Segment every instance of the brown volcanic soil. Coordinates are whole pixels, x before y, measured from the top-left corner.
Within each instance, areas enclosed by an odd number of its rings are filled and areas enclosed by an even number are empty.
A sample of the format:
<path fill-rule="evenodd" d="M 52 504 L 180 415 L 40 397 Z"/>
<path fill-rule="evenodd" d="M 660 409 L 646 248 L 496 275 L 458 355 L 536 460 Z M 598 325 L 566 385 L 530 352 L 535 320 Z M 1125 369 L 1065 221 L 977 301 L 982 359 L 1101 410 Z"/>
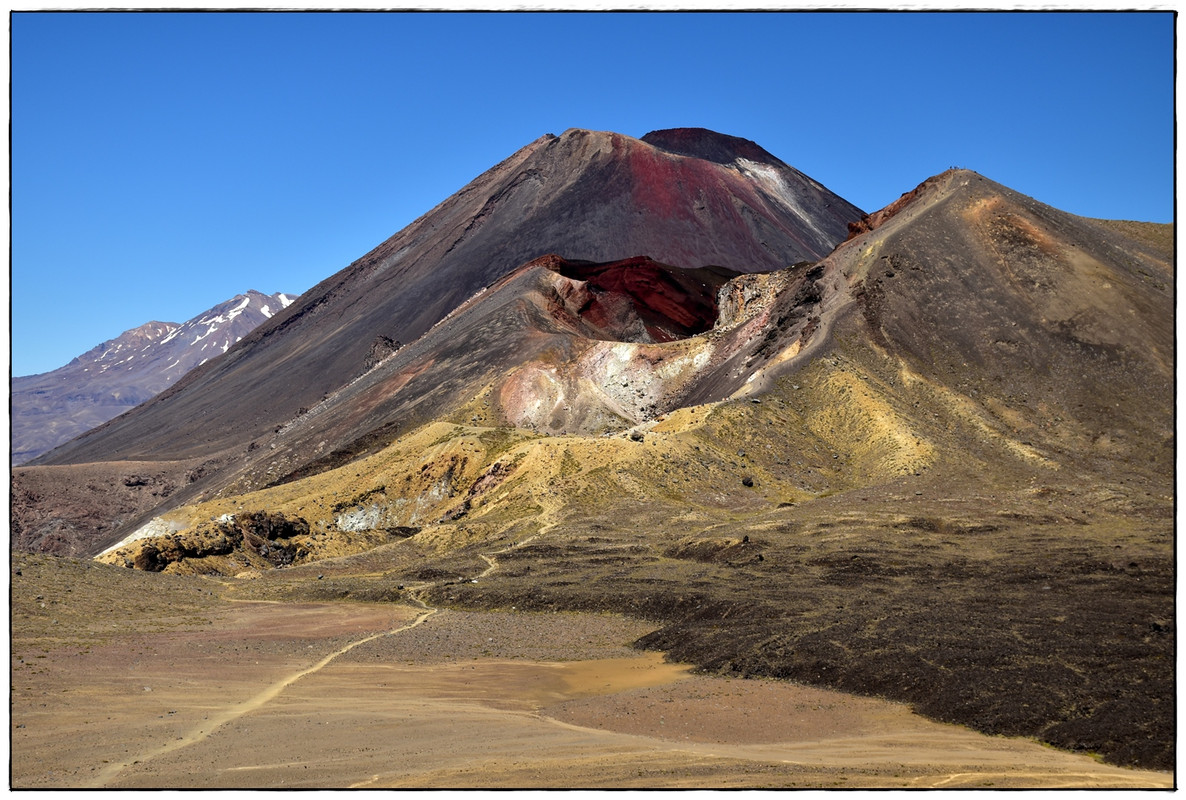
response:
<path fill-rule="evenodd" d="M 21 555 L 13 558 L 12 788 L 519 787 L 863 787 L 888 786 L 1169 787 L 1169 774 L 1120 769 L 1027 742 L 986 736 L 917 718 L 902 706 L 779 682 L 691 676 L 686 667 L 624 646 L 650 626 L 618 615 L 435 612 L 410 605 L 345 602 L 283 603 L 237 601 L 245 587 L 283 590 L 284 570 L 250 582 L 161 576 L 46 556 Z"/>

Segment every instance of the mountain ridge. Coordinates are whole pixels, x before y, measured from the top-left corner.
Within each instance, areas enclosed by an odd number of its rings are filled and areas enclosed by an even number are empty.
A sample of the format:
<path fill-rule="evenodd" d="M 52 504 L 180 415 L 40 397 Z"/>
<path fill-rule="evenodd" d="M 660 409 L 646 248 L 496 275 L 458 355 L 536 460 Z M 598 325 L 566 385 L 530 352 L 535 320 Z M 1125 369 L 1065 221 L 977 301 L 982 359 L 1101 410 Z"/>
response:
<path fill-rule="evenodd" d="M 217 305 L 182 323 L 151 321 L 131 329 L 86 351 L 58 369 L 34 375 L 13 377 L 11 386 L 12 426 L 10 441 L 12 464 L 26 462 L 148 400 L 168 388 L 190 370 L 221 354 L 262 322 L 291 303 L 295 296 L 279 293 L 266 295 L 251 289 Z M 190 343 L 183 341 L 192 332 L 196 338 Z"/>

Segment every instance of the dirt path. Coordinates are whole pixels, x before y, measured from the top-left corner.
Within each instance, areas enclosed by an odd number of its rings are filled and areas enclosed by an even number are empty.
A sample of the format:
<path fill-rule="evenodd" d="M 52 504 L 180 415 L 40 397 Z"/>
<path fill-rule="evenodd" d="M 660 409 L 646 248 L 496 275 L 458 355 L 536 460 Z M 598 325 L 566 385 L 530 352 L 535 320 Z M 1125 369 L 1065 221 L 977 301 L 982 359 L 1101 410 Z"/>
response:
<path fill-rule="evenodd" d="M 243 716 L 258 710 L 273 700 L 288 687 L 305 677 L 320 671 L 336 659 L 357 647 L 382 637 L 395 635 L 419 626 L 437 612 L 437 608 L 430 608 L 419 599 L 423 590 L 432 584 L 428 583 L 410 587 L 410 594 L 424 610 L 411 622 L 394 629 L 373 634 L 357 639 L 330 653 L 313 665 L 278 680 L 248 700 L 231 706 L 204 721 L 200 729 L 196 728 L 168 743 L 140 754 L 136 758 L 109 764 L 99 772 L 91 783 L 93 787 L 107 786 L 132 764 L 144 764 L 158 757 L 196 744 L 208 738 L 224 726 Z M 496 571 L 499 565 L 494 557 L 510 548 L 505 548 L 495 553 L 481 556 L 489 565 L 477 578 L 484 578 Z M 230 598 L 230 602 L 283 605 L 277 601 L 254 601 Z M 542 528 L 540 532 L 519 544 L 531 542 L 544 532 Z M 554 522 L 544 527 L 554 527 Z"/>
<path fill-rule="evenodd" d="M 193 729 L 166 744 L 140 754 L 136 758 L 110 764 L 101 770 L 90 783 L 90 787 L 105 787 L 118 778 L 119 774 L 133 764 L 144 764 L 158 757 L 198 743 L 212 735 L 224 726 L 243 716 L 259 709 L 276 698 L 285 689 L 296 682 L 323 669 L 334 660 L 355 648 L 380 637 L 393 635 L 420 625 L 438 610 L 429 608 L 424 610 L 409 624 L 360 638 L 332 652 L 311 666 L 276 681 L 254 696 L 245 701 L 228 707 L 203 723 L 201 729 Z M 278 605 L 270 601 L 257 601 L 265 604 Z"/>
<path fill-rule="evenodd" d="M 325 786 L 352 774 L 354 788 L 573 787 L 665 786 L 678 787 L 1144 787 L 1169 785 L 1169 776 L 1113 768 L 1022 740 L 989 737 L 920 719 L 901 706 L 787 684 L 691 676 L 681 665 L 665 664 L 657 654 L 568 662 L 459 657 L 428 664 L 406 662 L 414 647 L 387 640 L 375 653 L 355 651 L 251 717 L 249 730 L 226 730 L 185 761 L 161 762 L 123 785 L 208 787 Z M 474 628 L 472 619 L 451 619 L 447 612 L 411 636 L 431 644 L 433 635 Z M 277 751 L 243 747 L 249 739 L 287 744 Z M 218 771 L 198 777 L 192 773 L 193 762 L 219 764 Z M 293 731 L 316 731 L 314 737 L 294 742 Z M 533 635 L 547 635 L 549 619 Z"/>

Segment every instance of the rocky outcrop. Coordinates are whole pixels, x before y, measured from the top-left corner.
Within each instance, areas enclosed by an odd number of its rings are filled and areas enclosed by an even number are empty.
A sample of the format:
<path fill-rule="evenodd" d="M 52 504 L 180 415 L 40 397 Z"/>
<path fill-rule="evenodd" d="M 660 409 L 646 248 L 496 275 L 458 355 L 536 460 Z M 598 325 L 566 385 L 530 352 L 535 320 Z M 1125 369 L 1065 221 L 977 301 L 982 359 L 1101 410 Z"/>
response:
<path fill-rule="evenodd" d="M 668 152 L 722 164 L 731 164 L 741 158 L 763 163 L 780 164 L 781 162 L 753 141 L 738 137 L 721 134 L 702 128 L 675 128 L 650 132 L 642 137 L 642 141 Z"/>
<path fill-rule="evenodd" d="M 367 355 L 365 362 L 365 368 L 370 369 L 397 351 L 403 345 L 399 342 L 394 340 L 387 336 L 378 335 L 372 343 Z"/>
<path fill-rule="evenodd" d="M 787 286 L 789 274 L 783 271 L 768 273 L 757 273 L 738 276 L 727 283 L 719 291 L 717 301 L 719 310 L 715 328 L 721 330 L 734 327 L 749 320 L 766 308 L 780 290 Z"/>
<path fill-rule="evenodd" d="M 238 551 L 254 555 L 275 567 L 291 565 L 303 552 L 299 540 L 309 536 L 311 526 L 302 518 L 261 511 L 246 511 L 202 525 L 195 530 L 139 539 L 106 553 L 105 560 L 144 571 L 160 572 L 179 562 L 229 555 Z"/>

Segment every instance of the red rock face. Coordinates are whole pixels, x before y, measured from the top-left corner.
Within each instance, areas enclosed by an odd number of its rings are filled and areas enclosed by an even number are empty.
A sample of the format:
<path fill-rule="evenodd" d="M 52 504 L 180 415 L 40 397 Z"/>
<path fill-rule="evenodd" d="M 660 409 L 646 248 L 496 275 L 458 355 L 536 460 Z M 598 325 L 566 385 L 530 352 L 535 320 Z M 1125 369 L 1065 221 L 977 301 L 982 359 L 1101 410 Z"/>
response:
<path fill-rule="evenodd" d="M 606 263 L 575 262 L 550 255 L 545 263 L 535 262 L 569 278 L 586 282 L 590 291 L 589 298 L 578 312 L 582 320 L 612 335 L 618 319 L 622 319 L 622 304 L 626 302 L 642 321 L 652 339 L 659 342 L 683 338 L 712 329 L 718 316 L 717 291 L 736 273 L 722 269 L 706 269 L 686 270 L 662 264 L 644 256 Z"/>
<path fill-rule="evenodd" d="M 659 221 L 676 222 L 694 231 L 706 220 L 714 220 L 715 236 L 737 236 L 737 241 L 730 244 L 740 252 L 744 251 L 755 224 L 765 230 L 778 231 L 778 235 L 795 244 L 801 252 L 822 255 L 818 243 L 813 243 L 803 227 L 789 222 L 785 208 L 770 196 L 763 196 L 760 185 L 737 169 L 722 169 L 722 165 L 736 166 L 737 158 L 748 159 L 757 164 L 772 165 L 781 163 L 760 148 L 744 140 L 727 138 L 753 146 L 737 154 L 722 144 L 712 147 L 709 139 L 697 140 L 686 149 L 694 151 L 700 143 L 714 158 L 697 157 L 678 148 L 674 150 L 633 146 L 625 137 L 616 137 L 614 154 L 628 165 L 632 185 L 631 202 L 643 215 L 644 225 Z M 686 252 L 673 242 L 681 261 L 699 265 L 695 249 L 689 247 Z M 821 208 L 813 210 L 823 216 L 826 212 Z M 687 128 L 658 134 L 679 133 Z"/>

